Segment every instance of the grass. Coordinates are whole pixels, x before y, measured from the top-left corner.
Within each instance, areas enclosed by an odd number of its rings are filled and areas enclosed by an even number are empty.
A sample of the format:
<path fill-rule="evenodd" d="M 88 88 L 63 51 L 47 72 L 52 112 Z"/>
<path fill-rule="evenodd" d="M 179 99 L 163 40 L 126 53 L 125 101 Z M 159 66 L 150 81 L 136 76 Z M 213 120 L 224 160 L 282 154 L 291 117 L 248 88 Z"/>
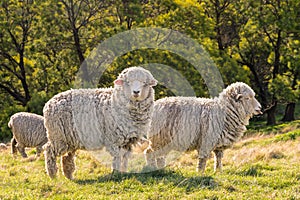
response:
<path fill-rule="evenodd" d="M 141 174 L 112 174 L 109 168 L 98 161 L 92 154 L 82 151 L 78 151 L 76 160 L 77 168 L 75 175 L 75 180 L 70 181 L 59 173 L 57 178 L 50 180 L 45 172 L 43 156 L 37 160 L 33 159 L 34 149 L 28 149 L 30 158 L 22 159 L 20 155 L 13 159 L 8 148 L 0 150 L 0 199 L 300 199 L 300 134 L 299 121 L 269 127 L 261 127 L 255 130 L 250 130 L 243 140 L 235 144 L 233 148 L 226 150 L 223 159 L 223 172 L 214 174 L 213 169 L 213 158 L 208 161 L 204 176 L 195 171 L 196 161 L 196 152 L 184 153 L 174 162 L 164 170 Z"/>

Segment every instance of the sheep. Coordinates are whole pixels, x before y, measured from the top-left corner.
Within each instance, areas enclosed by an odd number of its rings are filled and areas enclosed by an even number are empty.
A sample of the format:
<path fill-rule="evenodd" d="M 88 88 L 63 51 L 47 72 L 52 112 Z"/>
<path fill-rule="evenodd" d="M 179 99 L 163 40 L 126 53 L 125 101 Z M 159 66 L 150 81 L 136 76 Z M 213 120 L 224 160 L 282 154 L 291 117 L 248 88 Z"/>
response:
<path fill-rule="evenodd" d="M 36 157 L 39 157 L 43 149 L 42 147 L 47 141 L 46 128 L 45 130 L 44 123 L 44 117 L 36 114 L 25 112 L 20 112 L 11 116 L 8 125 L 8 127 L 12 129 L 13 139 L 12 137 L 11 144 L 11 152 L 14 156 L 16 154 L 18 150 L 23 158 L 27 158 L 27 155 L 25 151 L 25 147 L 36 147 Z"/>
<path fill-rule="evenodd" d="M 99 150 L 105 147 L 113 158 L 112 165 L 113 172 L 126 172 L 128 163 L 128 158 L 130 154 L 132 146 L 146 133 L 150 125 L 154 103 L 154 90 L 152 87 L 158 83 L 149 71 L 139 67 L 131 67 L 122 71 L 114 82 L 114 88 L 77 89 L 73 89 L 57 94 L 45 104 L 43 111 L 45 120 L 45 125 L 49 142 L 44 146 L 46 170 L 50 178 L 54 178 L 57 172 L 56 157 L 61 156 L 62 171 L 65 177 L 72 180 L 75 169 L 75 164 L 74 159 L 75 151 L 79 149 L 88 151 Z"/>
<path fill-rule="evenodd" d="M 7 148 L 6 144 L 2 143 L 0 143 L 0 150 L 6 150 Z"/>
<path fill-rule="evenodd" d="M 230 85 L 221 92 L 218 97 L 211 99 L 207 98 L 185 97 L 167 97 L 156 101 L 154 106 L 153 117 L 147 137 L 151 141 L 151 145 L 145 150 L 145 154 L 147 166 L 151 169 L 163 168 L 166 164 L 165 157 L 170 150 L 183 151 L 198 150 L 198 160 L 197 171 L 204 173 L 207 160 L 210 156 L 212 150 L 215 155 L 215 163 L 214 168 L 215 172 L 223 170 L 221 160 L 223 156 L 223 151 L 231 146 L 242 137 L 250 118 L 254 115 L 262 114 L 260 103 L 256 100 L 254 91 L 246 84 L 241 82 L 237 82 Z"/>

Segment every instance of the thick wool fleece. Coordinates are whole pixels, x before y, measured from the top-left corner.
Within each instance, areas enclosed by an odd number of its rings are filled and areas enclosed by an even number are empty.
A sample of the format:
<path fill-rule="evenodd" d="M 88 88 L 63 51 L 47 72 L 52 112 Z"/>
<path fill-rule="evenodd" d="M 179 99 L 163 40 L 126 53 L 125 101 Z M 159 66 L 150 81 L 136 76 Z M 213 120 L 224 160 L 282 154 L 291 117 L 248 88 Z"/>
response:
<path fill-rule="evenodd" d="M 14 155 L 17 151 L 17 150 L 21 153 L 22 157 L 27 157 L 27 154 L 25 152 L 25 147 L 36 147 L 37 149 L 37 156 L 39 156 L 42 150 L 42 146 L 47 142 L 46 130 L 44 126 L 44 117 L 36 114 L 24 112 L 20 112 L 11 116 L 8 126 L 12 129 L 13 137 L 11 143 L 12 152 Z"/>
<path fill-rule="evenodd" d="M 73 154 L 77 149 L 90 150 L 98 150 L 105 147 L 113 157 L 113 161 L 112 168 L 121 171 L 126 171 L 128 158 L 132 145 L 148 131 L 152 114 L 154 102 L 154 91 L 151 87 L 156 84 L 156 80 L 152 76 L 150 72 L 140 67 L 133 67 L 124 70 L 115 82 L 115 88 L 85 89 L 79 89 L 66 91 L 55 96 L 45 104 L 44 110 L 45 124 L 49 141 L 45 147 L 46 163 L 47 171 L 50 177 L 54 177 L 57 170 L 55 160 L 55 156 L 62 156 L 68 152 L 73 152 L 62 159 L 62 163 L 64 174 L 71 179 L 75 166 L 70 167 L 69 165 L 73 165 Z M 144 84 L 140 92 L 142 100 L 133 100 L 130 84 L 136 81 Z M 71 173 L 68 169 L 72 169 Z"/>
<path fill-rule="evenodd" d="M 223 155 L 223 150 L 230 147 L 243 136 L 250 118 L 255 114 L 260 114 L 260 105 L 254 96 L 255 94 L 249 86 L 244 83 L 238 82 L 229 86 L 220 93 L 219 97 L 213 99 L 190 97 L 169 97 L 158 100 L 155 103 L 151 127 L 148 134 L 148 138 L 152 143 L 146 151 L 146 157 L 148 165 L 152 167 L 156 167 L 160 168 L 165 166 L 165 157 L 171 150 L 182 151 L 197 150 L 199 159 L 198 170 L 204 171 L 206 161 L 209 157 L 212 150 L 216 156 L 215 169 L 221 169 L 221 159 Z"/>

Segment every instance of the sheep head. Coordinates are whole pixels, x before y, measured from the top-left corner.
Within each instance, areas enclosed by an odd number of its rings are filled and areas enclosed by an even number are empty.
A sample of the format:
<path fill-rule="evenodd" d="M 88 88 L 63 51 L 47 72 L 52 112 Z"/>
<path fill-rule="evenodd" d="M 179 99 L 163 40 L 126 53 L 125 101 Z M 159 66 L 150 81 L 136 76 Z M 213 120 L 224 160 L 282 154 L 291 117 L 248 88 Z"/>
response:
<path fill-rule="evenodd" d="M 249 120 L 253 115 L 257 115 L 262 114 L 261 109 L 261 105 L 255 97 L 255 93 L 251 88 L 251 87 L 244 83 L 240 82 L 236 82 L 228 86 L 221 94 L 221 96 L 233 99 L 233 103 L 237 109 L 237 112 L 242 113 L 246 117 L 245 121 L 247 125 Z"/>
<path fill-rule="evenodd" d="M 157 82 L 149 71 L 141 67 L 131 67 L 122 71 L 118 77 L 114 82 L 114 86 L 118 88 L 122 88 L 122 89 L 127 97 L 128 98 L 134 101 L 141 101 L 147 98 L 152 91 L 152 87 L 156 85 L 158 83 Z"/>

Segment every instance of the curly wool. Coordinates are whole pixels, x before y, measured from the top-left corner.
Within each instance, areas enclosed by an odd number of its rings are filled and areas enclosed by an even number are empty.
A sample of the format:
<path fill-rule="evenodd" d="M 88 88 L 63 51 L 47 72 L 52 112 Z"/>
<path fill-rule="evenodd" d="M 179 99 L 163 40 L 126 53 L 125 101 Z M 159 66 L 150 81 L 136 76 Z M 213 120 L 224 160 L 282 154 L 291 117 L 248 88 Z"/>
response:
<path fill-rule="evenodd" d="M 149 98 L 141 102 L 134 102 L 130 101 L 120 92 L 114 92 L 113 88 L 105 89 L 86 89 L 70 90 L 59 94 L 53 97 L 45 106 L 44 113 L 46 120 L 45 124 L 48 130 L 48 137 L 50 141 L 57 141 L 62 140 L 68 144 L 67 151 L 79 149 L 88 150 L 98 150 L 106 146 L 110 152 L 112 146 L 122 147 L 128 145 L 130 139 L 141 137 L 148 129 L 152 112 L 153 104 L 153 93 L 149 93 Z"/>
<path fill-rule="evenodd" d="M 56 167 L 53 161 L 54 157 L 65 154 L 67 152 L 74 152 L 78 149 L 89 150 L 98 150 L 104 147 L 114 157 L 113 162 L 113 169 L 121 171 L 127 169 L 121 169 L 120 162 L 124 162 L 124 168 L 127 168 L 127 155 L 119 155 L 125 152 L 130 152 L 132 144 L 133 144 L 146 133 L 149 127 L 153 109 L 154 99 L 154 91 L 151 86 L 155 80 L 147 70 L 139 67 L 133 67 L 125 70 L 119 75 L 119 79 L 121 79 L 125 86 L 119 86 L 115 84 L 115 88 L 85 89 L 79 89 L 63 92 L 55 96 L 47 102 L 44 108 L 45 124 L 47 131 L 49 142 L 46 146 L 48 150 L 49 163 L 45 162 L 48 167 L 48 173 L 52 178 L 56 172 Z M 125 90 L 127 82 L 131 82 L 128 77 L 130 72 L 132 79 L 145 82 L 146 98 L 140 101 L 135 101 L 129 98 Z M 72 172 L 63 171 L 68 178 L 72 178 Z M 64 162 L 69 162 L 73 155 L 69 155 L 70 158 Z"/>
<path fill-rule="evenodd" d="M 244 83 L 238 82 L 229 86 L 220 93 L 219 97 L 213 99 L 190 97 L 169 97 L 158 100 L 155 103 L 151 127 L 148 134 L 148 138 L 152 143 L 146 151 L 146 157 L 148 165 L 161 168 L 165 166 L 165 162 L 164 158 L 166 154 L 172 150 L 181 151 L 197 150 L 199 160 L 198 169 L 204 171 L 206 161 L 209 157 L 212 150 L 216 156 L 215 169 L 221 169 L 221 159 L 223 155 L 223 150 L 230 147 L 243 136 L 250 118 L 255 114 L 260 114 L 260 104 L 254 97 L 255 94 L 251 88 Z"/>
<path fill-rule="evenodd" d="M 24 112 L 20 112 L 11 116 L 10 120 L 8 124 L 9 128 L 11 128 L 13 136 L 11 143 L 12 153 L 15 154 L 17 150 L 20 152 L 23 157 L 27 157 L 27 154 L 25 152 L 25 147 L 36 147 L 37 149 L 37 155 L 38 157 L 42 150 L 42 146 L 47 142 L 46 130 L 44 126 L 44 117 L 36 114 Z"/>

